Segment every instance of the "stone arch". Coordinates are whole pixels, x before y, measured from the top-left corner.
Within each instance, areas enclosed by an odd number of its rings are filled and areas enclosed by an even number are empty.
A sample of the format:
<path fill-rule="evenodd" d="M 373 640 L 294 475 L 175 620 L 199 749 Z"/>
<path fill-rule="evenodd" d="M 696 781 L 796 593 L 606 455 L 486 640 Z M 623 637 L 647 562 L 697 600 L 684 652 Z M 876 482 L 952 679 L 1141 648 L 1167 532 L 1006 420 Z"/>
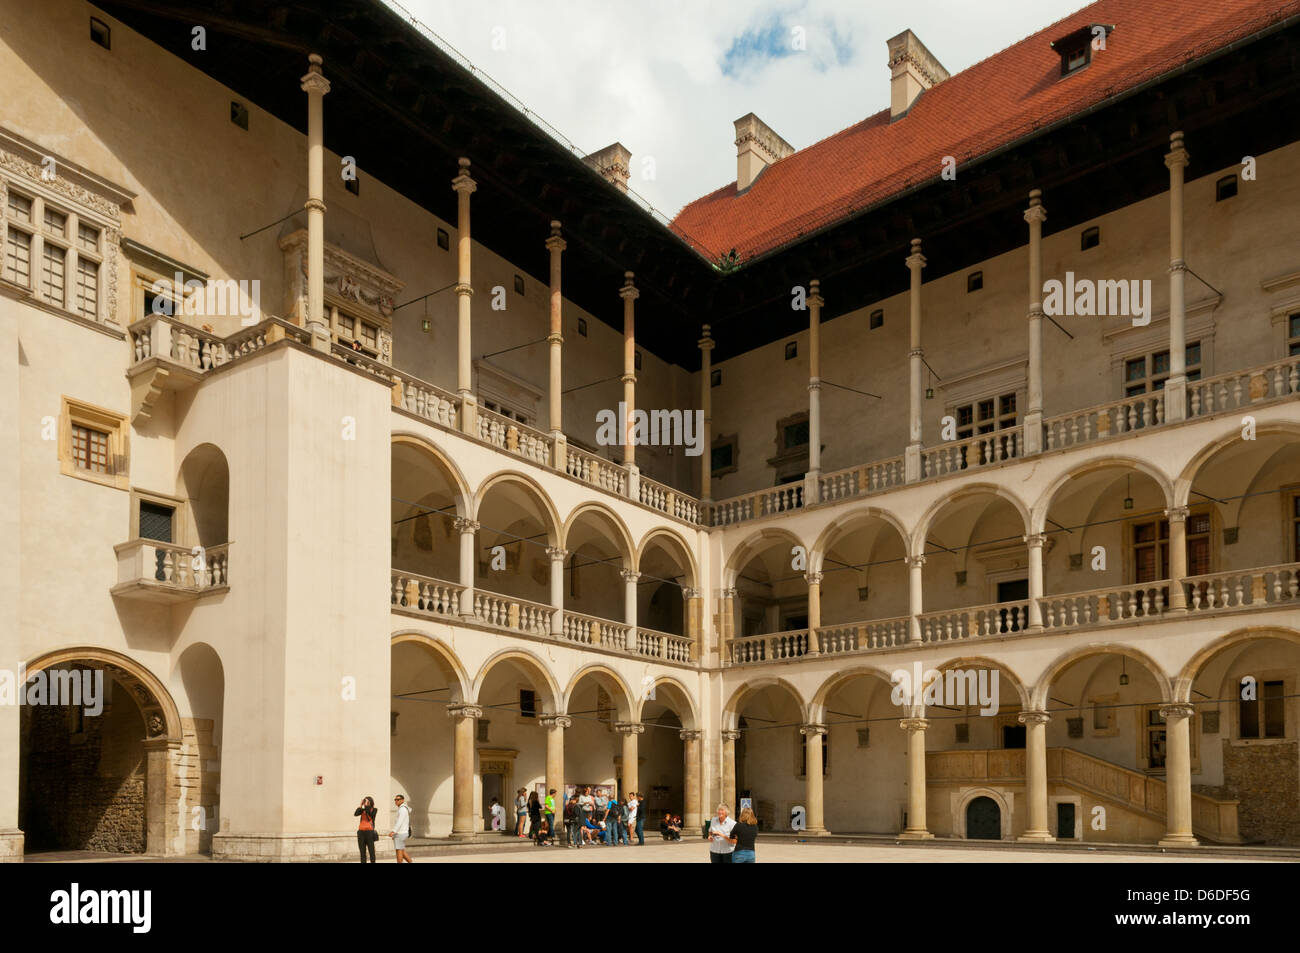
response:
<path fill-rule="evenodd" d="M 1066 651 L 1049 664 L 1033 687 L 1031 694 L 1032 710 L 1047 711 L 1047 704 L 1052 684 L 1063 671 L 1075 662 L 1087 657 L 1114 654 L 1122 655 L 1141 664 L 1154 679 L 1160 692 L 1162 702 L 1168 703 L 1173 700 L 1173 686 L 1163 669 L 1147 654 L 1131 646 L 1121 643 L 1093 643 Z"/>
<path fill-rule="evenodd" d="M 818 536 L 809 553 L 809 572 L 821 572 L 825 555 L 841 537 L 852 532 L 858 524 L 874 519 L 879 520 L 889 525 L 899 534 L 905 553 L 911 553 L 911 542 L 908 532 L 900 519 L 891 512 L 876 506 L 856 508 L 844 516 L 831 520 Z"/>
<path fill-rule="evenodd" d="M 1002 791 L 988 787 L 981 787 L 963 788 L 952 793 L 954 835 L 962 839 L 967 839 L 967 811 L 973 801 L 982 797 L 992 800 L 1000 810 L 1001 840 L 1008 840 L 1012 839 L 1013 823 L 1014 791 Z"/>
<path fill-rule="evenodd" d="M 660 538 L 668 540 L 670 544 L 667 548 L 676 551 L 688 573 L 689 583 L 686 588 L 697 589 L 701 587 L 698 565 L 693 549 L 678 533 L 668 527 L 656 527 L 645 534 L 634 550 L 635 568 L 639 571 L 648 548 L 651 543 Z"/>
<path fill-rule="evenodd" d="M 433 658 L 452 689 L 451 703 L 463 704 L 468 696 L 470 683 L 463 665 L 450 646 L 436 637 L 414 630 L 405 630 L 393 633 L 390 643 L 390 650 L 400 644 L 412 644 L 420 646 Z"/>
<path fill-rule="evenodd" d="M 57 665 L 90 662 L 97 663 L 116 681 L 132 693 L 144 717 L 148 740 L 181 743 L 183 733 L 179 710 L 171 694 L 162 682 L 147 667 L 125 655 L 108 649 L 81 647 L 52 651 L 27 663 L 26 668 L 28 675 Z"/>
<path fill-rule="evenodd" d="M 495 652 L 481 665 L 473 683 L 472 693 L 473 703 L 482 704 L 480 694 L 488 676 L 499 663 L 506 661 L 514 661 L 531 676 L 534 685 L 545 694 L 541 713 L 558 713 L 563 695 L 545 662 L 531 651 L 519 648 L 506 648 Z"/>
<path fill-rule="evenodd" d="M 460 468 L 446 452 L 423 436 L 405 431 L 394 431 L 391 440 L 391 445 L 410 446 L 430 456 L 449 478 L 456 495 L 456 516 L 466 517 L 475 497 L 469 489 L 469 484 Z"/>
<path fill-rule="evenodd" d="M 808 716 L 810 723 L 825 723 L 826 706 L 831 695 L 837 690 L 857 677 L 874 677 L 879 679 L 887 686 L 892 687 L 891 675 L 883 670 L 870 665 L 856 665 L 833 673 L 819 686 L 807 707 Z M 905 713 L 900 712 L 900 718 L 905 717 Z"/>
<path fill-rule="evenodd" d="M 594 677 L 598 684 L 607 689 L 613 688 L 611 695 L 615 700 L 617 722 L 632 722 L 634 712 L 639 714 L 641 704 L 634 697 L 631 690 L 622 676 L 609 666 L 599 662 L 582 666 L 570 679 L 563 695 L 563 713 L 568 713 L 574 695 L 580 682 L 588 676 Z"/>
<path fill-rule="evenodd" d="M 614 540 L 624 559 L 625 568 L 632 568 L 635 557 L 636 547 L 624 522 L 610 507 L 600 501 L 587 501 L 576 507 L 571 513 L 561 528 L 560 547 L 567 549 L 571 532 L 576 523 L 584 514 L 595 513 L 603 517 L 614 530 Z"/>
<path fill-rule="evenodd" d="M 948 660 L 936 666 L 935 670 L 941 673 L 949 669 L 960 666 L 971 667 L 980 667 L 997 670 L 1004 676 L 1008 676 L 1016 692 L 1023 710 L 1028 710 L 1031 698 L 1030 692 L 1020 677 L 1006 663 L 998 662 L 990 658 L 982 656 L 965 656 Z"/>
<path fill-rule="evenodd" d="M 1174 487 L 1167 474 L 1153 465 L 1137 458 L 1123 455 L 1109 455 L 1091 459 L 1059 475 L 1040 496 L 1033 506 L 1030 517 L 1031 535 L 1044 532 L 1048 513 L 1059 491 L 1074 479 L 1102 469 L 1113 468 L 1130 468 L 1149 476 L 1163 492 L 1167 507 L 1174 507 L 1175 494 Z"/>
<path fill-rule="evenodd" d="M 952 504 L 973 496 L 986 495 L 993 495 L 1010 503 L 1020 516 L 1027 536 L 1029 534 L 1030 518 L 1029 509 L 1015 493 L 1000 485 L 980 482 L 968 485 L 951 494 L 943 495 L 930 504 L 919 520 L 913 533 L 906 538 L 910 540 L 910 556 L 923 556 L 926 539 L 935 520 L 940 513 Z"/>
<path fill-rule="evenodd" d="M 553 502 L 543 488 L 534 478 L 517 470 L 501 470 L 491 475 L 482 481 L 473 497 L 474 518 L 478 519 L 485 498 L 488 492 L 495 487 L 510 484 L 521 486 L 540 506 L 549 545 L 556 546 L 561 536 L 563 524 Z"/>
<path fill-rule="evenodd" d="M 774 541 L 783 539 L 795 546 L 802 546 L 807 552 L 807 546 L 791 531 L 778 527 L 766 527 L 748 534 L 732 552 L 725 565 L 723 576 L 723 589 L 735 588 L 738 575 L 748 561 Z"/>
<path fill-rule="evenodd" d="M 1215 656 L 1230 648 L 1254 641 L 1273 639 L 1300 645 L 1300 631 L 1288 628 L 1273 626 L 1252 626 L 1235 630 L 1199 649 L 1181 668 L 1175 680 L 1173 700 L 1179 702 L 1190 702 L 1192 688 L 1199 673 Z"/>
<path fill-rule="evenodd" d="M 699 720 L 694 701 L 690 693 L 680 681 L 669 676 L 659 676 L 638 697 L 636 707 L 636 720 L 640 722 L 650 690 L 656 691 L 656 699 L 674 710 L 682 724 L 683 730 L 699 730 Z M 667 701 L 658 697 L 661 689 L 668 689 Z"/>
<path fill-rule="evenodd" d="M 784 689 L 791 695 L 800 713 L 801 722 L 807 720 L 808 706 L 798 689 L 791 683 L 785 679 L 774 676 L 764 676 L 741 684 L 732 693 L 723 711 L 722 730 L 735 730 L 738 726 L 741 708 L 747 698 L 763 688 L 776 685 Z"/>
<path fill-rule="evenodd" d="M 218 546 L 229 542 L 229 506 L 230 484 L 228 460 L 222 450 L 214 444 L 205 442 L 190 449 L 179 467 L 176 480 L 177 496 L 186 501 L 185 514 L 185 538 L 188 544 L 206 547 Z"/>
<path fill-rule="evenodd" d="M 1227 434 L 1212 441 L 1201 448 L 1184 467 L 1174 482 L 1172 496 L 1175 506 L 1187 506 L 1192 484 L 1202 468 L 1222 450 L 1240 440 L 1241 426 L 1239 420 L 1231 426 Z M 1256 435 L 1286 434 L 1300 437 L 1300 423 L 1284 421 L 1261 424 L 1256 431 Z"/>

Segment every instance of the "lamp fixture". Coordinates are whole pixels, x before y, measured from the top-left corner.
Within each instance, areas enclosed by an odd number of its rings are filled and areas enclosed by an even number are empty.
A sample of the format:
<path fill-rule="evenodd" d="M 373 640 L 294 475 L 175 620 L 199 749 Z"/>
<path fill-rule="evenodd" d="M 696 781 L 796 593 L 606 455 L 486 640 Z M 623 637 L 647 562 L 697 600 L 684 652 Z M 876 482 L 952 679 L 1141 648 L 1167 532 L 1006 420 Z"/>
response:
<path fill-rule="evenodd" d="M 925 392 L 925 399 L 933 399 L 934 395 L 934 391 L 932 386 L 931 373 L 927 364 L 927 386 Z"/>
<path fill-rule="evenodd" d="M 1126 661 L 1122 656 L 1122 671 L 1119 680 L 1119 684 L 1126 687 L 1129 683 L 1129 678 L 1126 673 Z"/>
<path fill-rule="evenodd" d="M 424 314 L 421 323 L 421 328 L 423 332 L 428 333 L 431 329 L 431 324 L 428 315 L 428 300 L 426 297 L 424 304 Z"/>
<path fill-rule="evenodd" d="M 1132 510 L 1134 506 L 1134 501 L 1131 495 L 1131 474 L 1127 478 L 1127 485 L 1126 496 L 1123 501 L 1123 508 L 1126 510 Z"/>

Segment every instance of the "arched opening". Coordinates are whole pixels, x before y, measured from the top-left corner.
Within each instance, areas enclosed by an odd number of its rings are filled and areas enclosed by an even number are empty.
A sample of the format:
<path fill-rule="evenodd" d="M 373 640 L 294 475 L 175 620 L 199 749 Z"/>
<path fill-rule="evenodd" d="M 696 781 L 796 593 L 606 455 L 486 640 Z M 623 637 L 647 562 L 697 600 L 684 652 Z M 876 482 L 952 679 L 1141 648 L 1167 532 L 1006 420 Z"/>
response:
<path fill-rule="evenodd" d="M 549 501 L 533 483 L 521 477 L 508 474 L 489 480 L 480 490 L 476 518 L 479 525 L 474 553 L 475 615 L 489 623 L 539 634 L 549 633 L 551 620 L 551 549 L 558 546 L 559 528 Z"/>
<path fill-rule="evenodd" d="M 795 806 L 805 807 L 806 738 L 799 730 L 805 719 L 803 702 L 785 682 L 769 682 L 739 689 L 729 709 L 739 734 L 735 747 L 735 788 L 737 800 L 750 798 L 762 830 L 788 830 Z M 832 766 L 829 760 L 829 746 L 823 745 L 823 776 L 828 775 Z"/>
<path fill-rule="evenodd" d="M 835 522 L 827 531 L 816 547 L 817 568 L 820 573 L 821 630 L 818 635 L 822 652 L 832 652 L 897 644 L 906 639 L 908 628 L 908 576 L 906 542 L 898 526 L 891 520 L 876 512 L 863 512 Z"/>
<path fill-rule="evenodd" d="M 203 444 L 190 451 L 179 470 L 177 495 L 187 501 L 184 539 L 207 549 L 228 543 L 229 479 L 229 468 L 224 454 L 213 444 Z"/>
<path fill-rule="evenodd" d="M 220 829 L 220 790 L 224 703 L 224 669 L 216 651 L 204 642 L 190 645 L 181 655 L 178 666 L 181 690 L 192 717 L 182 719 L 185 743 L 182 750 L 186 776 L 197 781 L 197 786 L 187 786 L 180 811 L 188 818 L 183 826 L 186 842 L 186 853 L 210 853 L 212 838 Z"/>
<path fill-rule="evenodd" d="M 640 573 L 638 585 L 638 623 L 640 627 L 672 635 L 684 636 L 688 635 L 686 590 L 696 588 L 694 566 L 689 552 L 678 536 L 665 531 L 656 531 L 642 542 L 637 568 Z"/>
<path fill-rule="evenodd" d="M 682 685 L 667 679 L 660 679 L 647 686 L 642 693 L 639 721 L 646 727 L 640 738 L 639 752 L 643 760 L 639 770 L 639 781 L 646 813 L 643 828 L 657 839 L 660 822 L 666 814 L 685 818 L 687 805 L 686 787 L 687 777 L 683 731 L 695 728 L 695 718 L 689 697 Z"/>
<path fill-rule="evenodd" d="M 996 801 L 986 796 L 979 796 L 971 799 L 966 808 L 966 839 L 977 839 L 1000 840 L 1002 836 L 1001 810 Z"/>
<path fill-rule="evenodd" d="M 412 827 L 417 836 L 446 837 L 452 830 L 453 794 L 453 724 L 447 713 L 448 706 L 464 702 L 463 680 L 459 662 L 448 647 L 426 636 L 412 633 L 395 636 L 391 648 L 390 783 L 393 794 L 404 794 L 411 811 Z M 382 810 L 386 807 L 381 798 L 383 792 L 367 792 Z"/>
<path fill-rule="evenodd" d="M 792 535 L 778 530 L 761 532 L 741 545 L 731 557 L 728 575 L 733 582 L 735 593 L 732 608 L 735 628 L 731 648 L 732 662 L 746 662 L 805 655 L 810 647 L 808 610 L 807 547 Z"/>
<path fill-rule="evenodd" d="M 624 797 L 630 792 L 624 781 L 623 744 L 619 726 L 632 723 L 633 707 L 631 692 L 621 677 L 603 666 L 591 666 L 578 673 L 568 688 L 565 712 L 572 720 L 571 728 L 566 729 L 564 776 L 567 796 L 576 788 L 591 786 L 595 795 L 597 787 L 607 797 L 613 794 Z M 646 736 L 643 732 L 638 735 L 638 754 L 637 777 L 645 761 L 645 755 L 641 748 Z"/>
<path fill-rule="evenodd" d="M 883 672 L 851 670 L 836 675 L 821 688 L 813 706 L 812 719 L 827 725 L 828 731 L 823 741 L 828 765 L 824 789 L 824 825 L 837 833 L 896 833 L 903 830 L 907 799 L 907 736 L 898 726 L 905 712 L 891 700 L 892 686 Z"/>
<path fill-rule="evenodd" d="M 633 556 L 629 537 L 621 522 L 604 508 L 588 507 L 579 510 L 570 520 L 566 528 L 564 547 L 566 551 L 563 599 L 566 619 L 572 615 L 583 615 L 594 619 L 629 623 L 625 593 L 626 584 L 622 574 L 631 569 Z"/>
<path fill-rule="evenodd" d="M 424 446 L 410 441 L 394 441 L 391 451 L 391 555 L 393 572 L 420 576 L 454 585 L 459 584 L 459 536 L 456 524 L 457 517 L 464 515 L 464 500 L 458 480 L 442 460 Z"/>

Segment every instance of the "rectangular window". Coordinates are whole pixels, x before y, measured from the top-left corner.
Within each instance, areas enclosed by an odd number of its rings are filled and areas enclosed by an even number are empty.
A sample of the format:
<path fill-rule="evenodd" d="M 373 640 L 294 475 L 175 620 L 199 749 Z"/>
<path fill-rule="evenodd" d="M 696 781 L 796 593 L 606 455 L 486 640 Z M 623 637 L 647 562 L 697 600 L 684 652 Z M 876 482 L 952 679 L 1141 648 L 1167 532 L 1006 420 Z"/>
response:
<path fill-rule="evenodd" d="M 169 543 L 173 543 L 173 517 L 175 512 L 174 508 L 160 504 L 141 500 L 139 514 L 139 539 L 149 539 Z"/>
<path fill-rule="evenodd" d="M 90 259 L 78 258 L 77 265 L 75 310 L 84 317 L 92 319 L 97 319 L 98 299 L 98 264 Z"/>
<path fill-rule="evenodd" d="M 75 465 L 81 469 L 104 474 L 109 473 L 109 433 L 78 425 L 72 425 L 72 455 Z"/>
<path fill-rule="evenodd" d="M 47 231 L 52 234 L 59 237 L 64 237 L 66 233 L 67 218 L 66 214 L 46 206 L 44 210 L 44 224 Z"/>
<path fill-rule="evenodd" d="M 1167 739 L 1166 720 L 1157 706 L 1147 710 L 1146 737 L 1146 755 L 1149 769 L 1164 768 L 1166 763 Z"/>
<path fill-rule="evenodd" d="M 1256 688 L 1258 698 L 1239 701 L 1239 727 L 1240 737 L 1244 739 L 1285 737 L 1285 706 L 1284 683 L 1280 680 L 1264 682 Z"/>
<path fill-rule="evenodd" d="M 83 223 L 78 223 L 78 244 L 81 249 L 93 252 L 97 252 L 100 232 L 97 228 Z"/>
<path fill-rule="evenodd" d="M 360 338 L 363 345 L 372 349 L 376 349 L 378 342 L 378 330 L 376 326 L 361 321 L 361 331 Z"/>
<path fill-rule="evenodd" d="M 983 280 L 982 271 L 978 271 L 968 274 L 967 283 L 967 292 L 970 293 L 982 289 L 983 285 Z"/>
<path fill-rule="evenodd" d="M 782 452 L 807 446 L 809 442 L 809 421 L 805 419 L 784 425 L 781 432 Z"/>
<path fill-rule="evenodd" d="M 31 224 L 32 206 L 32 199 L 11 190 L 8 194 L 7 209 L 7 216 L 12 220 Z"/>
<path fill-rule="evenodd" d="M 1125 389 L 1124 396 L 1129 397 L 1162 390 L 1170 372 L 1170 356 L 1167 349 L 1147 355 L 1133 358 L 1125 361 L 1124 383 Z M 1202 356 L 1201 346 L 1199 340 L 1186 345 L 1185 358 L 1186 376 L 1189 381 L 1200 381 Z"/>
<path fill-rule="evenodd" d="M 1017 422 L 1017 402 L 1016 393 L 1012 392 L 956 407 L 954 415 L 958 426 L 958 440 L 1015 426 Z"/>
<path fill-rule="evenodd" d="M 883 310 L 875 310 L 870 313 L 869 318 L 869 329 L 873 330 L 882 327 L 884 318 Z"/>
<path fill-rule="evenodd" d="M 1167 520 L 1152 521 L 1132 524 L 1132 562 L 1134 569 L 1134 582 L 1140 584 L 1169 579 L 1169 525 Z M 1210 531 L 1210 515 L 1208 511 L 1190 513 L 1186 519 L 1187 575 L 1192 576 L 1208 574 L 1211 570 Z"/>
<path fill-rule="evenodd" d="M 1234 174 L 1218 179 L 1216 183 L 1216 201 L 1223 201 L 1229 198 L 1236 196 L 1238 189 L 1237 176 Z"/>
<path fill-rule="evenodd" d="M 1082 230 L 1080 244 L 1081 250 L 1087 250 L 1098 246 L 1100 241 L 1099 226 L 1094 226 Z"/>
<path fill-rule="evenodd" d="M 1288 356 L 1300 356 L 1300 314 L 1293 314 L 1288 316 L 1288 323 L 1287 327 L 1288 335 Z"/>
<path fill-rule="evenodd" d="M 535 691 L 527 689 L 519 689 L 519 704 L 521 717 L 528 718 L 535 718 L 537 714 L 536 705 L 536 695 Z"/>
<path fill-rule="evenodd" d="M 31 251 L 31 236 L 10 226 L 5 251 L 4 276 L 6 280 L 25 287 L 30 287 Z"/>
<path fill-rule="evenodd" d="M 65 301 L 65 285 L 66 251 L 62 248 L 47 241 L 43 244 L 42 259 L 41 292 L 48 301 L 62 307 Z"/>

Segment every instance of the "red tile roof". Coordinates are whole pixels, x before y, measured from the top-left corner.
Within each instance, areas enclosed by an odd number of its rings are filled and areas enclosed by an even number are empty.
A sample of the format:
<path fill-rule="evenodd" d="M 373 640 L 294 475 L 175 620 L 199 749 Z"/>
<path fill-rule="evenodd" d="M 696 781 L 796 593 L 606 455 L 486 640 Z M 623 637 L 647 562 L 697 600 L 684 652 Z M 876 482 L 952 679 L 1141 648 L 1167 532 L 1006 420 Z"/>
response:
<path fill-rule="evenodd" d="M 888 108 L 768 167 L 745 193 L 737 196 L 734 182 L 685 206 L 671 226 L 714 261 L 734 248 L 741 262 L 806 235 L 939 174 L 944 155 L 956 157 L 959 176 L 962 164 L 1047 125 L 1057 122 L 1300 11 L 1300 0 L 1101 0 L 953 76 L 919 96 L 905 117 L 891 123 Z M 1115 25 L 1104 50 L 1094 53 L 1090 66 L 1064 79 L 1060 75 L 1060 56 L 1049 43 L 1093 23 Z M 882 66 L 881 84 L 889 80 Z"/>

